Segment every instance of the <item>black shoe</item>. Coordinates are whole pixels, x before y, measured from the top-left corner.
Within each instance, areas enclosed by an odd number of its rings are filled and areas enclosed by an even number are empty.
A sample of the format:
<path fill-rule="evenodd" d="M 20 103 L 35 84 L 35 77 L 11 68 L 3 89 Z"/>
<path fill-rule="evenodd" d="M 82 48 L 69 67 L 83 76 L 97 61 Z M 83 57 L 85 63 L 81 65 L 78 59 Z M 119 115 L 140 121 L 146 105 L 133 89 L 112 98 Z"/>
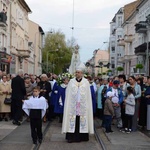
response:
<path fill-rule="evenodd" d="M 18 121 L 15 121 L 11 122 L 15 125 L 21 126 L 20 125 L 22 124 Z"/>
<path fill-rule="evenodd" d="M 42 142 L 42 139 L 38 139 L 38 141 L 41 145 Z"/>
<path fill-rule="evenodd" d="M 8 118 L 3 119 L 6 121 L 8 121 Z"/>
<path fill-rule="evenodd" d="M 0 122 L 1 121 L 4 119 L 0 118 Z"/>

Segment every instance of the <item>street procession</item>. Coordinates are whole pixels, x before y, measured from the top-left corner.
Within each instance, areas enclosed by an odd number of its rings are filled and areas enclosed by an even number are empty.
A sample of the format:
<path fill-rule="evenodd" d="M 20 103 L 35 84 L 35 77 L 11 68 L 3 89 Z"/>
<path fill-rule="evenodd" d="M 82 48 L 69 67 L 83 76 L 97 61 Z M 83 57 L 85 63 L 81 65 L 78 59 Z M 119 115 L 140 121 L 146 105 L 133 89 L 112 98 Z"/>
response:
<path fill-rule="evenodd" d="M 25 0 L 0 0 L 0 7 L 1 10 L 0 15 L 0 150 L 76 150 L 80 149 L 85 150 L 150 150 L 150 45 L 150 0 L 131 0 L 117 1 L 107 0 L 103 1 L 99 0 L 60 0 L 41 1 Z"/>

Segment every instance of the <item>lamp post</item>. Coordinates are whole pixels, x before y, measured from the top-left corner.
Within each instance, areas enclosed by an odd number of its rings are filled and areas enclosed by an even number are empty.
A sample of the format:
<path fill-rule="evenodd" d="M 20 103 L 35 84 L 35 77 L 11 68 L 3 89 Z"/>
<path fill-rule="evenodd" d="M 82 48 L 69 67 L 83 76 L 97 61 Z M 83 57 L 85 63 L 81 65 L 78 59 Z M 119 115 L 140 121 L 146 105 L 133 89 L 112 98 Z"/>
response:
<path fill-rule="evenodd" d="M 150 16 L 149 14 L 146 18 L 148 19 L 146 19 L 147 25 L 147 43 L 146 56 L 146 75 L 149 76 L 149 38 L 150 24 Z"/>
<path fill-rule="evenodd" d="M 64 57 L 56 57 L 53 59 L 52 66 L 52 73 L 54 73 L 54 60 L 58 59 L 62 59 Z"/>
<path fill-rule="evenodd" d="M 46 68 L 48 74 L 48 64 L 49 58 L 48 60 L 49 54 L 51 52 L 57 52 L 59 50 L 57 49 L 53 51 L 48 51 L 47 50 L 46 56 L 47 54 L 47 62 L 46 60 L 47 64 L 47 70 Z"/>

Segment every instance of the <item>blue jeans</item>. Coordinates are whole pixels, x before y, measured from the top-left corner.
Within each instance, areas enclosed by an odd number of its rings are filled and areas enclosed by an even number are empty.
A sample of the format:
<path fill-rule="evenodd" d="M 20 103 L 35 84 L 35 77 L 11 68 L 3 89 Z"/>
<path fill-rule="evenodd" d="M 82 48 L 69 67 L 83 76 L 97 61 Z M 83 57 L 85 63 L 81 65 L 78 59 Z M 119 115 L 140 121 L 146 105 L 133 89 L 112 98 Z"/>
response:
<path fill-rule="evenodd" d="M 104 115 L 104 120 L 105 124 L 104 122 L 105 126 L 106 132 L 110 132 L 111 131 L 111 127 L 112 117 L 111 115 Z"/>

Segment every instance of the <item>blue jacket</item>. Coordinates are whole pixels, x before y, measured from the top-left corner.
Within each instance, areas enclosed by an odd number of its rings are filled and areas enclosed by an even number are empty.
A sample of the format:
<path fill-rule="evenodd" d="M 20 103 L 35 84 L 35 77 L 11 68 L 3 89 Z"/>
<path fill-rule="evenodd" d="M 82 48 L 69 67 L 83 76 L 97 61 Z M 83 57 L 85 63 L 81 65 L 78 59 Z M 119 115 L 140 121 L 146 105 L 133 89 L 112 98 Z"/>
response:
<path fill-rule="evenodd" d="M 57 113 L 61 113 L 62 114 L 64 110 L 65 94 L 66 92 L 66 87 L 62 87 L 60 84 L 58 91 L 58 96 L 56 101 L 55 102 L 54 112 Z M 61 106 L 59 101 L 61 97 L 62 103 L 62 104 Z"/>
<path fill-rule="evenodd" d="M 96 111 L 96 96 L 95 92 L 94 87 L 93 85 L 90 85 L 91 94 L 92 98 L 93 112 L 94 114 Z"/>
<path fill-rule="evenodd" d="M 51 96 L 50 100 L 51 98 L 51 105 L 55 105 L 56 100 L 58 99 L 58 86 L 57 82 L 55 82 L 52 90 Z"/>
<path fill-rule="evenodd" d="M 118 104 L 121 104 L 123 101 L 123 93 L 121 89 L 119 88 L 118 87 L 118 92 L 119 100 Z M 112 91 L 112 87 L 111 87 L 107 89 L 107 93 L 109 91 Z"/>

